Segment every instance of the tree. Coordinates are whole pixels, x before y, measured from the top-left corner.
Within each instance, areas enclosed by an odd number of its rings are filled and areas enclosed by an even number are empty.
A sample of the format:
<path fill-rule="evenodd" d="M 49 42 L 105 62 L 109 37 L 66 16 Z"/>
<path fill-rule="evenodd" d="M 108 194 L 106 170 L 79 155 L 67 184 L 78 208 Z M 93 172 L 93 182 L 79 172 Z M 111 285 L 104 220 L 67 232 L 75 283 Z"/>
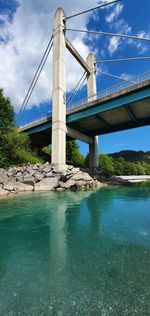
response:
<path fill-rule="evenodd" d="M 102 173 L 109 174 L 114 174 L 114 166 L 113 159 L 107 155 L 105 154 L 100 154 L 99 157 L 99 166 Z"/>
<path fill-rule="evenodd" d="M 72 141 L 68 141 L 66 145 L 66 159 L 68 164 L 73 164 L 71 165 L 83 167 L 85 162 L 85 158 L 84 157 L 80 152 L 79 146 L 78 145 L 76 141 L 74 140 L 70 140 Z"/>
<path fill-rule="evenodd" d="M 18 129 L 13 126 L 15 126 L 14 117 L 14 113 L 13 108 L 10 103 L 9 99 L 4 97 L 2 89 L 0 89 L 0 167 L 8 167 L 15 164 L 21 163 L 25 163 L 29 162 L 31 163 L 42 162 L 40 161 L 42 160 L 37 157 L 36 153 L 32 152 L 30 146 L 30 142 L 29 138 L 25 133 L 21 133 Z"/>
<path fill-rule="evenodd" d="M 14 127 L 14 114 L 13 109 L 10 103 L 10 101 L 9 99 L 4 97 L 3 95 L 3 91 L 4 90 L 0 89 L 0 137 L 7 131 L 13 127 Z"/>

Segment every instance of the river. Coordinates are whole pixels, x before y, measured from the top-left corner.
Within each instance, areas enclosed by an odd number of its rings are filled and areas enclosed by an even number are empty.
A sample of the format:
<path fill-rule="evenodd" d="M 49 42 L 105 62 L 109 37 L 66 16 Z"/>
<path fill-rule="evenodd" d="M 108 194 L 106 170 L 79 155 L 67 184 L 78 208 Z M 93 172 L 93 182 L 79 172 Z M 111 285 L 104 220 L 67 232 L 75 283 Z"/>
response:
<path fill-rule="evenodd" d="M 150 187 L 123 187 L 121 188 L 105 188 L 100 190 L 92 191 L 29 193 L 17 195 L 0 201 L 0 316 L 45 316 L 49 315 L 56 316 L 83 316 L 150 316 Z"/>

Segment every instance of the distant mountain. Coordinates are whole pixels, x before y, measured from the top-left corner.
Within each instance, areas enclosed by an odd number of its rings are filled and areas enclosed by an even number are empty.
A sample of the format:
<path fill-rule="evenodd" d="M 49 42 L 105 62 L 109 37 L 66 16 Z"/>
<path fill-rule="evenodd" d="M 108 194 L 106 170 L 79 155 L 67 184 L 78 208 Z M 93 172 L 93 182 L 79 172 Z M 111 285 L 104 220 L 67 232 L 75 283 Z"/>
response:
<path fill-rule="evenodd" d="M 134 162 L 143 161 L 149 163 L 150 163 L 150 151 L 145 152 L 143 151 L 123 150 L 125 151 L 121 151 L 116 153 L 109 154 L 110 157 L 115 158 L 122 158 L 127 161 Z"/>

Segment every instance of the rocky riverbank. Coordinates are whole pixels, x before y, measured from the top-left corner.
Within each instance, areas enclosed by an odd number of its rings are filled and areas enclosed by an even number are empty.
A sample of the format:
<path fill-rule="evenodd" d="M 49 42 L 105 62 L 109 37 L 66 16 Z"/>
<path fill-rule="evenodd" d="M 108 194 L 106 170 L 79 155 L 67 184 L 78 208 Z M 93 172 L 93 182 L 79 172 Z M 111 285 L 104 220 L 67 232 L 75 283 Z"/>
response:
<path fill-rule="evenodd" d="M 102 177 L 98 169 L 93 170 L 76 168 L 69 165 L 65 167 L 63 171 L 59 172 L 51 165 L 48 162 L 44 164 L 27 165 L 12 167 L 8 169 L 0 169 L 0 198 L 6 197 L 6 196 L 20 192 L 31 191 L 53 191 L 51 190 L 59 191 L 63 191 L 67 189 L 79 189 L 100 188 L 109 184 L 126 184 L 126 181 L 117 179 L 116 177 L 106 178 Z"/>

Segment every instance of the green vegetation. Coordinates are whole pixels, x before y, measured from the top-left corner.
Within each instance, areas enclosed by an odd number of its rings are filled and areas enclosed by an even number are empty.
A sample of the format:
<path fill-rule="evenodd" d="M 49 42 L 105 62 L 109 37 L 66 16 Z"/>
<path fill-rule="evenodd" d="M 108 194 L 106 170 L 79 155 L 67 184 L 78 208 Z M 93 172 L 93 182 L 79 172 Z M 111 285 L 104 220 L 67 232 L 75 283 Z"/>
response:
<path fill-rule="evenodd" d="M 80 152 L 79 146 L 75 140 L 69 140 L 71 141 L 67 141 L 66 146 L 66 158 L 67 164 L 69 164 L 75 166 L 84 167 L 85 165 L 85 158 Z M 51 147 L 44 147 L 42 150 L 43 154 L 43 158 L 51 162 Z"/>
<path fill-rule="evenodd" d="M 118 158 L 112 158 L 112 154 L 111 156 L 104 154 L 100 154 L 99 157 L 99 164 L 101 172 L 105 174 L 120 175 L 150 175 L 150 163 L 148 163 L 144 161 L 137 161 L 133 162 L 127 161 L 123 158 L 122 157 Z"/>
<path fill-rule="evenodd" d="M 122 151 L 108 155 L 113 158 L 122 158 L 126 161 L 133 162 L 139 162 L 144 161 L 142 162 L 150 163 L 150 151 L 145 152 L 141 151 L 125 150 L 123 151 Z"/>
<path fill-rule="evenodd" d="M 0 167 L 8 167 L 11 165 L 15 165 L 23 163 L 29 163 L 27 162 L 33 163 L 42 162 L 42 160 L 31 150 L 29 137 L 25 134 L 20 132 L 16 127 L 15 129 L 14 114 L 13 109 L 10 103 L 9 99 L 4 97 L 2 89 L 0 89 Z"/>
<path fill-rule="evenodd" d="M 67 163 L 72 165 L 77 166 L 84 167 L 85 163 L 85 158 L 80 152 L 79 146 L 78 145 L 76 141 L 74 140 L 70 140 L 72 141 L 68 141 L 66 147 L 66 157 Z"/>

